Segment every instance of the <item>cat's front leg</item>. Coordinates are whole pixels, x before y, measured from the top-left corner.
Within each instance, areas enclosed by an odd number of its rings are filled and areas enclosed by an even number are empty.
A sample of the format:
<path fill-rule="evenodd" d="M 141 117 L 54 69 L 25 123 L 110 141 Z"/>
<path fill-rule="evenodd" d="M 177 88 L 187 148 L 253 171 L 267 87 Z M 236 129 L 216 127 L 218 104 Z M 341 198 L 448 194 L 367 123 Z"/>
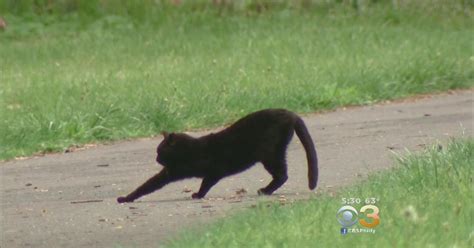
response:
<path fill-rule="evenodd" d="M 197 193 L 193 193 L 192 196 L 193 199 L 200 199 L 204 197 L 210 189 L 213 186 L 222 178 L 216 177 L 205 177 L 203 180 L 199 190 Z"/>
<path fill-rule="evenodd" d="M 157 174 L 149 179 L 135 190 L 131 193 L 124 197 L 118 197 L 117 200 L 118 203 L 132 202 L 137 199 L 144 195 L 149 194 L 161 188 L 174 180 L 166 168 L 164 168 Z"/>
<path fill-rule="evenodd" d="M 134 200 L 134 199 L 121 196 L 122 197 L 118 197 L 117 199 L 117 202 L 120 203 L 133 202 Z"/>

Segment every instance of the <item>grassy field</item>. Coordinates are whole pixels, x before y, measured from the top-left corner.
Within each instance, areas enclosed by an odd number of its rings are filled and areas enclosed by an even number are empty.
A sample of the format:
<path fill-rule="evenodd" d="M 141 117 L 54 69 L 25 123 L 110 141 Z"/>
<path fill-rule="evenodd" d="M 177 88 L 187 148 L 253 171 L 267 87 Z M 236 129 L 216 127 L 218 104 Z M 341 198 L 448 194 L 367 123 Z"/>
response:
<path fill-rule="evenodd" d="M 167 247 L 346 247 L 472 247 L 474 240 L 474 230 L 472 224 L 474 213 L 472 184 L 474 155 L 474 140 L 470 138 L 451 142 L 448 146 L 441 150 L 435 147 L 421 154 L 412 154 L 399 158 L 397 167 L 390 171 L 373 175 L 363 182 L 342 190 L 334 196 L 323 195 L 306 202 L 299 202 L 284 206 L 274 203 L 268 207 L 268 203 L 258 205 L 257 208 L 238 213 L 231 217 L 217 222 L 206 230 L 185 230 L 174 240 L 168 243 Z M 340 232 L 341 226 L 336 219 L 336 213 L 343 204 L 342 198 L 361 198 L 363 203 L 367 197 L 379 199 L 375 204 L 379 210 L 380 224 L 373 228 L 376 233 L 350 233 L 343 236 Z M 358 211 L 366 203 L 352 204 Z M 359 217 L 369 222 L 374 221 L 360 213 Z M 363 228 L 359 223 L 351 228 Z"/>
<path fill-rule="evenodd" d="M 154 1 L 129 1 L 121 7 L 117 4 L 101 8 L 92 6 L 99 1 L 77 1 L 76 11 L 66 12 L 67 5 L 53 9 L 30 8 L 25 2 L 6 0 L 0 3 L 0 13 L 8 22 L 7 28 L 0 32 L 0 159 L 31 155 L 36 152 L 61 151 L 67 147 L 86 143 L 154 135 L 163 130 L 181 130 L 221 125 L 252 111 L 268 107 L 283 107 L 299 112 L 310 112 L 351 104 L 364 104 L 421 93 L 472 87 L 474 83 L 474 62 L 472 42 L 473 5 L 460 1 L 438 1 L 439 5 L 426 3 L 424 7 L 395 7 L 385 3 L 371 4 L 361 8 L 329 1 L 305 7 L 282 6 L 263 10 L 256 7 L 222 8 L 207 5 L 153 6 Z"/>

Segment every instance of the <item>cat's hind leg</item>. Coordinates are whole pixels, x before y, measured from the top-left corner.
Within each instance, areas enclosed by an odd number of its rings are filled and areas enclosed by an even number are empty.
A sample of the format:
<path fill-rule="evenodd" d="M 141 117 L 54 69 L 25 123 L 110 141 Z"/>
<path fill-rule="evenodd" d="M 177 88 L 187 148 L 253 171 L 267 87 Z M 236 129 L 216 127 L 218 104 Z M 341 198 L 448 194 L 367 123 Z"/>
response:
<path fill-rule="evenodd" d="M 258 194 L 261 195 L 270 195 L 287 181 L 288 177 L 287 172 L 287 166 L 286 162 L 284 158 L 279 158 L 281 159 L 276 159 L 272 161 L 263 161 L 264 168 L 271 174 L 273 178 L 271 182 L 265 187 L 258 190 Z"/>

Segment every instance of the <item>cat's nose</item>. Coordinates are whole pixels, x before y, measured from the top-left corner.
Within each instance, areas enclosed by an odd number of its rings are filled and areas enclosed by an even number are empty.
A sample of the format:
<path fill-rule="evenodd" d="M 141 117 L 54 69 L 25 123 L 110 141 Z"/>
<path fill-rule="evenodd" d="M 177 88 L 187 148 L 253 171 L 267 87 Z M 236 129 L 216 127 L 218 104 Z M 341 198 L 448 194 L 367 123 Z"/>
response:
<path fill-rule="evenodd" d="M 157 153 L 156 162 L 161 164 L 162 162 L 161 156 L 158 154 Z"/>

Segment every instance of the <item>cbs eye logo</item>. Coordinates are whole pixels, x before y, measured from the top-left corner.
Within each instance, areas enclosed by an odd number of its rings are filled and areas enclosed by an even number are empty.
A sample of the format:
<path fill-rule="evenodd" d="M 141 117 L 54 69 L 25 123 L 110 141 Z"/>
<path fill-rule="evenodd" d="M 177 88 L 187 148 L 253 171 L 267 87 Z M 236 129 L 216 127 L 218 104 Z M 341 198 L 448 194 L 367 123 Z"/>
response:
<path fill-rule="evenodd" d="M 371 205 L 367 205 L 363 206 L 360 210 L 360 214 L 364 214 L 368 218 L 373 220 L 368 222 L 363 218 L 359 218 L 359 214 L 357 210 L 353 207 L 348 205 L 346 205 L 342 207 L 337 211 L 336 217 L 338 221 L 342 226 L 346 228 L 351 226 L 359 222 L 363 226 L 369 228 L 373 228 L 380 224 L 379 211 L 378 207 Z M 372 210 L 370 212 L 366 210 Z"/>

